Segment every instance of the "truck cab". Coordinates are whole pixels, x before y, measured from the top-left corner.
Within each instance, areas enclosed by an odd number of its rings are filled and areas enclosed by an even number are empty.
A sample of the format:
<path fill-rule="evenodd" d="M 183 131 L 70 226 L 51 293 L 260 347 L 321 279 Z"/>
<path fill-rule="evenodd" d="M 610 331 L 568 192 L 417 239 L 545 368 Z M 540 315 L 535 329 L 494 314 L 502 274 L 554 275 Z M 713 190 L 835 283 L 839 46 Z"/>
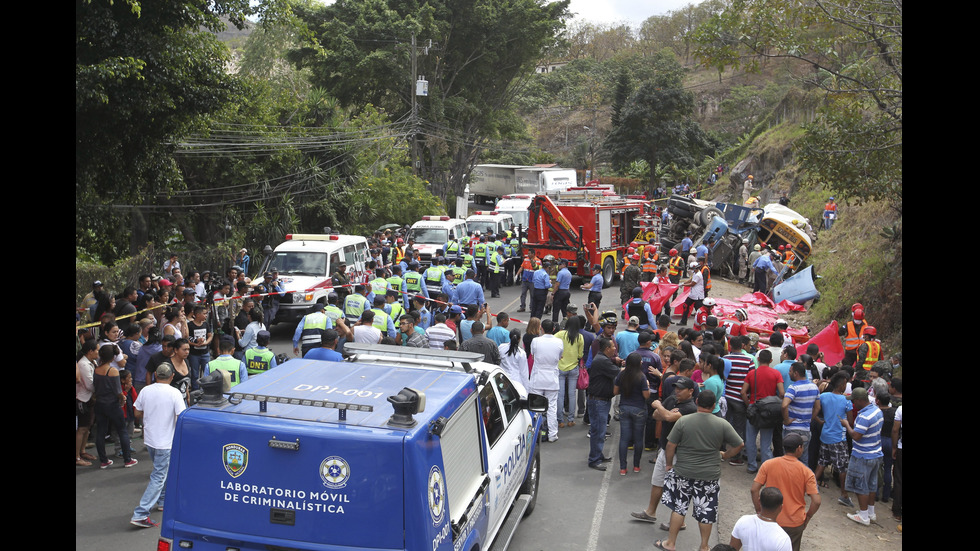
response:
<path fill-rule="evenodd" d="M 397 549 L 470 550 L 505 547 L 521 518 L 533 510 L 541 468 L 536 439 L 548 399 L 529 393 L 498 366 L 482 363 L 482 354 L 347 343 L 344 351 L 352 355 L 344 362 L 292 359 L 221 394 L 220 389 L 183 412 L 177 422 L 166 489 L 167 497 L 158 549 L 228 550 L 291 549 L 316 550 Z"/>
<path fill-rule="evenodd" d="M 276 247 L 271 255 L 266 258 L 259 272 L 278 270 L 285 294 L 279 297 L 280 304 L 276 317 L 276 322 L 295 322 L 308 313 L 313 304 L 326 301 L 327 294 L 332 290 L 331 276 L 341 262 L 346 263 L 350 282 L 363 282 L 366 276 L 366 264 L 369 259 L 369 252 L 366 237 L 336 234 L 288 234 L 285 241 Z"/>

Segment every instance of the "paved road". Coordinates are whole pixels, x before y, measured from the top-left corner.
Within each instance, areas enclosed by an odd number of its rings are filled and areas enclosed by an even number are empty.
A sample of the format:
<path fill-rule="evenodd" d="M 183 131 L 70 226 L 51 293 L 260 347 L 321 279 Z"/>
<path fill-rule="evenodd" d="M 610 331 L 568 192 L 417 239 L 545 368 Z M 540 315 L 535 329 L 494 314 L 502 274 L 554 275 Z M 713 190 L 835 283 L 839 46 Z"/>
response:
<path fill-rule="evenodd" d="M 654 541 L 667 535 L 654 525 L 629 520 L 629 511 L 643 508 L 649 499 L 651 464 L 643 459 L 643 473 L 619 476 L 616 460 L 605 473 L 587 468 L 586 457 L 588 451 L 587 426 L 579 423 L 576 427 L 561 429 L 558 442 L 542 444 L 542 475 L 539 498 L 535 511 L 517 531 L 511 548 L 517 550 L 540 550 L 651 549 Z M 138 437 L 135 441 L 139 465 L 130 469 L 121 468 L 120 461 L 110 469 L 76 468 L 76 551 L 153 550 L 160 530 L 135 528 L 128 523 L 134 508 L 146 485 L 152 465 Z M 494 314 L 502 310 L 521 320 L 529 319 L 528 313 L 518 313 L 520 287 L 503 287 L 499 299 L 489 299 L 490 309 Z M 272 328 L 273 340 L 271 347 L 275 352 L 292 354 L 291 339 L 293 327 L 279 325 Z M 699 542 L 698 531 L 693 528 L 681 533 L 679 549 L 696 549 Z M 611 435 L 606 443 L 605 454 L 615 456 L 619 432 L 618 422 L 610 425 Z M 603 307 L 608 310 L 618 301 L 619 291 L 615 286 L 606 290 Z M 588 292 L 573 288 L 572 303 L 581 305 Z M 722 509 L 737 497 L 722 489 Z M 657 518 L 667 518 L 668 514 L 662 505 Z M 162 513 L 153 513 L 152 518 L 158 522 Z"/>

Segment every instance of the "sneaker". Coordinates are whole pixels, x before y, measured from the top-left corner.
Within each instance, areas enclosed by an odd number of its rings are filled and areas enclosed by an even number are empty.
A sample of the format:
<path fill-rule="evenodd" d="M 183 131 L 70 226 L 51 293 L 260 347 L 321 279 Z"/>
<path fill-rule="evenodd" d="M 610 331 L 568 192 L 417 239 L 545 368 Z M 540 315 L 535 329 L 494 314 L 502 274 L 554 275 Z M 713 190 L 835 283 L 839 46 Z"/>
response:
<path fill-rule="evenodd" d="M 113 464 L 113 461 L 111 460 L 107 460 L 106 462 L 102 462 L 100 467 L 101 469 L 105 469 L 109 467 Z"/>
<path fill-rule="evenodd" d="M 620 469 L 619 475 L 624 476 L 627 474 L 627 469 Z"/>
<path fill-rule="evenodd" d="M 160 525 L 148 517 L 145 518 L 136 520 L 136 519 L 130 521 L 131 524 L 142 528 L 156 528 Z"/>
<path fill-rule="evenodd" d="M 634 467 L 633 470 L 634 473 L 639 473 L 641 472 L 641 468 L 639 467 Z"/>
<path fill-rule="evenodd" d="M 729 462 L 730 465 L 735 466 L 743 466 L 745 463 L 741 458 L 737 457 L 732 459 Z"/>
<path fill-rule="evenodd" d="M 870 520 L 866 520 L 862 519 L 859 513 L 847 513 L 846 516 L 853 521 L 866 526 L 870 526 Z"/>
<path fill-rule="evenodd" d="M 123 465 L 126 468 L 132 467 L 138 464 L 138 460 L 134 458 L 131 459 Z"/>
<path fill-rule="evenodd" d="M 843 505 L 847 507 L 854 507 L 853 503 L 849 497 L 839 497 L 838 500 L 839 504 Z"/>

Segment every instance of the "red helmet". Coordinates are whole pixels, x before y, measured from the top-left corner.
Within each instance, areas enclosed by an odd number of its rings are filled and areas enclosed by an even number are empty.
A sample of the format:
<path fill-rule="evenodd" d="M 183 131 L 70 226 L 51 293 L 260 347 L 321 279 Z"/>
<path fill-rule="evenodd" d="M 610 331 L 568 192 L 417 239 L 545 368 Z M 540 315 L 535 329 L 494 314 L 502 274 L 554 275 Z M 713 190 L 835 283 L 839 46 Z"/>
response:
<path fill-rule="evenodd" d="M 398 238 L 396 242 L 398 244 L 402 244 L 404 242 L 402 238 Z"/>
<path fill-rule="evenodd" d="M 635 248 L 633 246 L 629 246 L 626 251 L 627 255 L 630 255 L 634 253 L 635 252 Z"/>
<path fill-rule="evenodd" d="M 863 308 L 858 308 L 854 310 L 853 311 L 853 316 L 855 320 L 864 320 L 864 312 Z"/>
<path fill-rule="evenodd" d="M 629 247 L 634 249 L 638 247 L 638 243 L 636 241 L 632 241 L 629 245 Z"/>
<path fill-rule="evenodd" d="M 854 310 L 861 309 L 863 310 L 863 305 L 860 303 L 854 303 L 851 308 L 853 314 Z"/>
<path fill-rule="evenodd" d="M 876 336 L 877 332 L 875 327 L 868 325 L 864 330 L 864 335 Z"/>
<path fill-rule="evenodd" d="M 781 251 L 785 249 L 785 245 L 781 245 L 777 248 Z"/>
<path fill-rule="evenodd" d="M 640 259 L 640 255 L 636 253 L 634 253 L 631 258 L 634 260 L 638 260 Z"/>
<path fill-rule="evenodd" d="M 676 249 L 672 248 L 669 252 L 669 256 L 677 256 L 678 252 Z"/>

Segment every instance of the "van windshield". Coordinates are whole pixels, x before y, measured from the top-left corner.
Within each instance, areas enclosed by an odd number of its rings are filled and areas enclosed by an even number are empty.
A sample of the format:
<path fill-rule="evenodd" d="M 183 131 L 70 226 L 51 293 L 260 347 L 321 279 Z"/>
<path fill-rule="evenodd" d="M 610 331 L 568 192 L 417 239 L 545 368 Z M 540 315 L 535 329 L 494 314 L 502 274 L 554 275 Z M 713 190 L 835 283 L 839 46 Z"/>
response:
<path fill-rule="evenodd" d="M 485 221 L 471 221 L 467 222 L 467 232 L 471 235 L 478 231 L 482 234 L 485 235 L 489 233 L 497 233 L 497 224 L 492 221 Z"/>
<path fill-rule="evenodd" d="M 327 254 L 320 252 L 297 252 L 285 251 L 274 253 L 268 265 L 270 269 L 278 269 L 280 275 L 315 276 L 325 276 L 327 273 Z"/>
<path fill-rule="evenodd" d="M 414 240 L 418 244 L 431 244 L 442 245 L 448 242 L 448 230 L 443 228 L 431 228 L 418 227 L 410 229 L 407 237 Z"/>
<path fill-rule="evenodd" d="M 511 215 L 513 218 L 513 225 L 521 225 L 525 228 L 527 228 L 529 219 L 529 214 L 527 209 L 522 210 L 508 211 L 498 211 L 502 213 Z"/>

